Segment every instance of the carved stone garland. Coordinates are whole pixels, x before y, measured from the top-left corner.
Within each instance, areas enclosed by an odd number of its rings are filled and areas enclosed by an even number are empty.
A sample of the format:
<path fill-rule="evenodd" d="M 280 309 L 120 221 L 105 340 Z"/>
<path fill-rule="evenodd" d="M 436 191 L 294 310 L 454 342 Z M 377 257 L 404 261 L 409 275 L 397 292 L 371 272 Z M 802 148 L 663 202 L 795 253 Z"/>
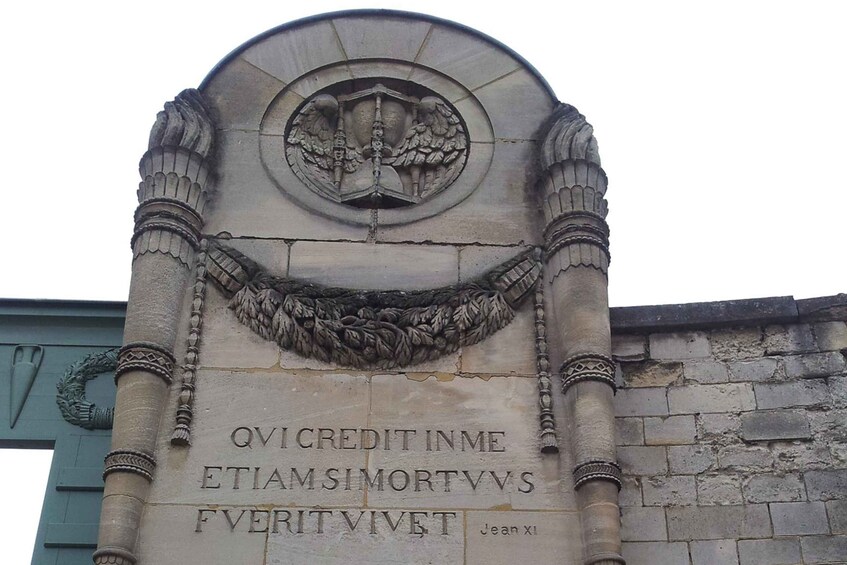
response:
<path fill-rule="evenodd" d="M 176 425 L 171 438 L 171 444 L 185 446 L 190 445 L 190 428 L 193 417 L 193 407 L 197 366 L 199 362 L 200 344 L 201 340 L 203 311 L 206 289 L 207 268 L 206 264 L 209 245 L 207 238 L 200 241 L 200 249 L 196 259 L 195 273 L 194 292 L 185 360 L 182 369 L 182 382 L 176 418 Z"/>
<path fill-rule="evenodd" d="M 533 251 L 522 254 L 467 284 L 422 291 L 370 291 L 325 287 L 270 275 L 260 266 L 236 251 L 215 244 L 210 247 L 208 269 L 212 281 L 230 298 L 230 306 L 238 320 L 263 338 L 304 356 L 345 366 L 387 369 L 420 363 L 454 352 L 461 346 L 476 344 L 512 321 L 515 307 L 534 291 L 541 272 L 540 262 Z"/>

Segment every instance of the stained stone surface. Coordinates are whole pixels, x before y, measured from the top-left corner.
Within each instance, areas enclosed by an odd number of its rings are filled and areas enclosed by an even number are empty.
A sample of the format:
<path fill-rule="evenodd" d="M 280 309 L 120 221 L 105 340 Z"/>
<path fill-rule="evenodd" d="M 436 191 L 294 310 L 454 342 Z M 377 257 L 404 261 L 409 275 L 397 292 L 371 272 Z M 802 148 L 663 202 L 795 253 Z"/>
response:
<path fill-rule="evenodd" d="M 286 318 L 249 323 L 280 311 L 303 320 L 303 314 L 257 302 L 242 324 L 220 287 L 219 271 L 204 288 L 199 352 L 192 412 L 190 448 L 170 445 L 182 374 L 178 369 L 158 434 L 155 473 L 143 515 L 137 550 L 142 564 L 243 562 L 272 564 L 411 563 L 581 563 L 583 550 L 573 480 L 565 403 L 557 386 L 552 393 L 561 453 L 541 455 L 534 296 L 514 307 L 514 320 L 481 341 L 424 363 L 387 370 L 356 369 L 303 356 L 257 333 L 277 331 Z M 270 275 L 328 287 L 367 290 L 426 290 L 466 283 L 542 241 L 535 193 L 537 134 L 557 102 L 544 81 L 515 54 L 478 34 L 433 19 L 374 13 L 335 15 L 279 29 L 248 44 L 220 64 L 201 87 L 216 121 L 216 193 L 205 215 L 204 234 L 260 263 Z M 285 157 L 293 116 L 309 117 L 305 104 L 319 92 L 361 92 L 380 82 L 434 95 L 451 105 L 468 137 L 467 162 L 455 180 L 419 204 L 390 209 L 352 208 L 306 188 Z M 178 363 L 184 358 L 194 288 L 189 290 L 179 331 Z M 358 148 L 365 179 L 372 154 L 364 145 Z M 332 135 L 351 130 L 327 121 L 320 131 Z M 364 309 L 354 317 L 361 321 L 371 315 Z M 324 307 L 316 299 L 306 307 Z"/>

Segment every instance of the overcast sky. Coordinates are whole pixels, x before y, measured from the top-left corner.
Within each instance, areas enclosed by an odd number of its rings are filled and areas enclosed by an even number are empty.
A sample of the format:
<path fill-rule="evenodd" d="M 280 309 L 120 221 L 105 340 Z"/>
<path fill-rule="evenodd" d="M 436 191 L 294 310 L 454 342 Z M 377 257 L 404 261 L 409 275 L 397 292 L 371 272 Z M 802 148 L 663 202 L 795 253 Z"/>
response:
<path fill-rule="evenodd" d="M 231 50 L 270 27 L 307 15 L 355 7 L 385 7 L 424 12 L 471 26 L 509 45 L 538 69 L 562 101 L 576 105 L 594 126 L 610 187 L 609 191 L 612 256 L 609 291 L 612 305 L 656 304 L 782 295 L 818 296 L 847 291 L 845 259 L 847 115 L 845 70 L 847 2 L 583 2 L 372 2 L 366 5 L 334 1 L 145 2 L 136 3 L 34 2 L 6 4 L 0 23 L 4 65 L 2 159 L 4 171 L 0 204 L 0 237 L 3 263 L 0 297 L 124 300 L 128 292 L 131 255 L 129 245 L 138 176 L 136 168 L 157 110 L 182 89 L 199 85 L 206 73 Z"/>
<path fill-rule="evenodd" d="M 847 4 L 840 2 L 577 2 L 490 4 L 428 1 L 377 4 L 421 11 L 467 24 L 511 46 L 545 76 L 560 99 L 576 105 L 594 126 L 609 183 L 612 254 L 610 293 L 612 305 L 654 304 L 794 294 L 799 297 L 827 295 L 846 290 L 843 229 L 847 199 L 844 165 L 847 152 L 847 83 L 845 75 Z M 120 3 L 15 4 L 1 20 L 5 63 L 3 159 L 5 166 L 0 223 L 6 276 L 0 278 L 0 297 L 125 300 L 128 287 L 131 257 L 129 244 L 140 160 L 155 113 L 182 88 L 198 85 L 209 70 L 231 50 L 266 29 L 303 16 L 356 6 L 346 2 L 145 2 L 130 9 Z"/>

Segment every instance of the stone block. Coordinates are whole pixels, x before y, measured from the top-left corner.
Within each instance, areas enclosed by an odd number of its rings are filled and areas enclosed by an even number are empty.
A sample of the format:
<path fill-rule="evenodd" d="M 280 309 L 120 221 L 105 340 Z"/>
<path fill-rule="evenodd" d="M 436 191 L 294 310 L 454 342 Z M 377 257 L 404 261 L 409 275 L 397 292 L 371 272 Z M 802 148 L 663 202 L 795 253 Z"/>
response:
<path fill-rule="evenodd" d="M 631 362 L 642 361 L 648 358 L 647 345 L 647 337 L 642 335 L 612 335 L 611 348 L 613 358 L 618 361 Z"/>
<path fill-rule="evenodd" d="M 789 502 L 804 501 L 806 497 L 804 483 L 798 474 L 777 475 L 773 474 L 757 474 L 745 480 L 743 487 L 744 497 L 747 502 L 752 503 L 781 502 Z"/>
<path fill-rule="evenodd" d="M 576 509 L 571 476 L 572 463 L 564 452 L 559 459 L 546 459 L 539 456 L 537 385 L 534 379 L 519 377 L 425 379 L 420 381 L 401 375 L 376 375 L 371 378 L 371 397 L 368 427 L 379 430 L 414 430 L 409 437 L 410 448 L 406 450 L 396 444 L 391 450 L 375 449 L 368 452 L 367 466 L 372 470 L 385 469 L 385 480 L 389 481 L 391 470 L 406 470 L 416 484 L 404 489 L 393 488 L 387 481 L 383 489 L 368 488 L 367 506 L 375 508 L 486 510 L 507 505 L 516 510 L 549 510 L 572 511 Z M 405 476 L 399 475 L 395 479 L 405 483 Z M 415 474 L 413 470 L 424 470 L 430 473 Z M 493 446 L 486 436 L 495 440 Z"/>
<path fill-rule="evenodd" d="M 265 40 L 257 42 L 242 53 L 242 57 L 257 68 L 285 83 L 289 83 L 306 72 L 334 62 L 344 60 L 345 56 L 336 35 L 331 21 L 323 20 L 312 24 L 294 28 L 283 34 L 276 34 Z"/>
<path fill-rule="evenodd" d="M 222 71 L 214 75 L 203 90 L 204 97 L 214 110 L 216 128 L 225 129 L 234 129 L 258 131 L 265 111 L 273 99 L 286 87 L 284 83 L 260 70 L 239 57 L 231 60 Z M 301 101 L 301 97 L 295 96 Z"/>
<path fill-rule="evenodd" d="M 526 251 L 529 247 L 523 246 L 466 245 L 458 248 L 459 260 L 459 281 L 463 283 L 469 282 L 482 276 L 490 270 Z"/>
<path fill-rule="evenodd" d="M 288 273 L 289 245 L 285 240 L 267 239 L 235 238 L 222 241 L 223 244 L 236 250 L 263 266 L 270 274 L 285 277 Z"/>
<path fill-rule="evenodd" d="M 458 280 L 458 250 L 451 246 L 374 244 L 362 243 L 297 241 L 291 247 L 289 276 L 322 285 L 366 289 L 393 289 L 406 290 L 427 289 L 456 284 Z"/>
<path fill-rule="evenodd" d="M 683 364 L 679 362 L 662 362 L 650 360 L 639 362 L 622 362 L 620 365 L 622 371 L 625 384 L 630 387 L 663 387 L 678 381 L 683 377 Z"/>
<path fill-rule="evenodd" d="M 667 531 L 664 508 L 644 508 L 630 507 L 621 509 L 621 537 L 622 541 L 667 541 Z"/>
<path fill-rule="evenodd" d="M 711 384 L 725 382 L 729 379 L 726 364 L 716 361 L 684 361 L 684 376 L 686 381 L 694 381 L 701 384 Z"/>
<path fill-rule="evenodd" d="M 690 542 L 690 549 L 692 565 L 739 565 L 736 543 L 735 539 L 726 539 L 722 540 L 696 541 Z"/>
<path fill-rule="evenodd" d="M 368 234 L 368 226 L 356 226 L 326 219 L 297 205 L 293 205 L 289 199 L 281 195 L 281 190 L 260 164 L 260 137 L 258 133 L 235 130 L 220 130 L 216 142 L 218 149 L 216 170 L 220 172 L 215 195 L 214 214 L 207 215 L 204 233 L 228 232 L 236 237 L 247 237 L 324 240 L 366 241 Z M 286 170 L 297 183 L 296 177 L 282 158 Z M 249 190 L 242 189 L 249 185 Z"/>
<path fill-rule="evenodd" d="M 642 481 L 644 506 L 683 506 L 696 504 L 697 498 L 697 493 L 693 476 L 661 476 L 645 478 Z"/>
<path fill-rule="evenodd" d="M 276 343 L 265 340 L 246 326 L 240 323 L 228 306 L 228 301 L 216 288 L 207 288 L 203 319 L 203 331 L 200 355 L 200 367 L 207 368 L 270 368 L 278 364 L 280 356 L 280 348 Z"/>
<path fill-rule="evenodd" d="M 833 406 L 837 408 L 843 408 L 847 407 L 847 377 L 831 377 L 827 379 L 828 385 L 832 399 Z"/>
<path fill-rule="evenodd" d="M 835 410 L 817 411 L 810 411 L 806 413 L 809 420 L 812 433 L 816 439 L 823 441 L 827 443 L 831 442 L 844 441 L 847 437 L 847 409 L 833 409 Z"/>
<path fill-rule="evenodd" d="M 734 441 L 734 436 L 740 435 L 741 425 L 741 421 L 739 416 L 735 414 L 723 413 L 715 413 L 713 414 L 700 414 L 696 416 L 698 424 L 698 438 L 702 441 L 710 441 L 721 444 L 728 443 Z"/>
<path fill-rule="evenodd" d="M 821 351 L 834 351 L 847 349 L 847 323 L 840 321 L 822 322 L 813 325 L 813 330 L 815 334 L 818 346 Z"/>
<path fill-rule="evenodd" d="M 663 416 L 668 415 L 668 408 L 665 388 L 645 388 L 643 389 L 622 389 L 618 391 L 613 400 L 615 411 L 615 415 L 619 417 L 636 416 Z"/>
<path fill-rule="evenodd" d="M 707 335 L 703 332 L 680 332 L 676 333 L 651 334 L 649 338 L 650 358 L 658 360 L 678 360 L 683 359 L 706 358 L 711 357 L 711 349 Z"/>
<path fill-rule="evenodd" d="M 644 425 L 645 443 L 648 445 L 672 445 L 691 444 L 695 442 L 696 429 L 694 416 L 671 416 L 664 418 L 651 417 L 644 419 Z"/>
<path fill-rule="evenodd" d="M 780 355 L 815 352 L 817 348 L 815 341 L 815 337 L 809 324 L 797 324 L 785 326 L 780 325 L 768 326 L 764 329 L 764 342 L 766 355 Z"/>
<path fill-rule="evenodd" d="M 748 505 L 744 506 L 724 506 L 680 507 L 667 509 L 668 530 L 670 541 L 684 540 L 729 539 L 767 537 L 771 537 L 771 525 L 767 505 Z"/>
<path fill-rule="evenodd" d="M 705 506 L 725 506 L 742 504 L 743 500 L 741 488 L 741 481 L 739 477 L 732 475 L 723 474 L 721 475 L 697 476 L 697 500 L 700 505 Z"/>
<path fill-rule="evenodd" d="M 480 342 L 473 345 L 463 347 L 461 352 L 460 371 L 464 373 L 482 375 L 519 375 L 535 377 L 537 370 L 537 364 L 535 340 L 535 315 L 533 306 L 527 303 L 522 305 L 511 322 L 507 326 Z"/>
<path fill-rule="evenodd" d="M 786 503 L 770 503 L 770 510 L 775 536 L 829 534 L 829 526 L 824 502 L 788 502 Z"/>
<path fill-rule="evenodd" d="M 617 445 L 644 445 L 644 430 L 642 418 L 616 418 L 615 423 Z"/>
<path fill-rule="evenodd" d="M 723 329 L 711 331 L 709 339 L 714 357 L 720 360 L 729 361 L 762 357 L 765 355 L 762 332 L 760 328 L 751 328 Z"/>
<path fill-rule="evenodd" d="M 534 142 L 509 142 L 498 140 L 493 143 L 472 143 L 471 154 L 476 154 L 478 158 L 469 163 L 462 175 L 468 177 L 469 172 L 485 176 L 469 196 L 456 205 L 443 212 L 418 221 L 403 224 L 397 223 L 389 225 L 383 223 L 383 218 L 389 217 L 381 211 L 380 222 L 376 235 L 377 242 L 426 242 L 468 245 L 519 246 L 538 243 L 537 208 L 534 191 L 529 188 L 534 171 L 531 164 L 536 147 Z M 489 162 L 491 167 L 485 172 L 469 170 L 472 165 L 481 168 Z M 457 108 L 461 113 L 473 109 L 472 97 L 468 97 L 469 109 Z M 400 208 L 383 212 L 401 211 Z"/>
<path fill-rule="evenodd" d="M 810 381 L 800 381 L 780 383 L 756 383 L 754 386 L 756 401 L 759 409 L 784 408 L 798 406 L 813 406 L 829 404 L 830 398 L 829 391 L 824 381 L 814 380 Z"/>
<path fill-rule="evenodd" d="M 341 428 L 355 429 L 376 428 L 369 425 L 370 386 L 368 377 L 339 374 L 299 376 L 280 371 L 238 371 L 201 370 L 197 376 L 199 393 L 195 401 L 191 449 L 174 451 L 168 442 L 169 429 L 160 434 L 158 452 L 171 455 L 160 459 L 148 499 L 151 504 L 172 504 L 245 507 L 288 506 L 359 507 L 365 503 L 366 489 L 358 474 L 352 475 L 351 489 L 343 488 L 344 469 L 366 469 L 368 451 L 357 449 L 339 449 L 338 439 Z M 341 469 L 337 475 L 343 481 L 335 489 L 326 474 L 329 469 Z M 335 432 L 332 441 L 318 442 L 319 428 Z"/>
<path fill-rule="evenodd" d="M 802 562 L 799 543 L 797 539 L 760 539 L 758 540 L 739 540 L 738 545 L 740 560 L 740 565 L 794 565 Z"/>
<path fill-rule="evenodd" d="M 410 512 L 399 510 L 346 510 L 346 516 L 338 509 L 311 509 L 307 512 L 303 530 L 313 535 L 290 533 L 279 527 L 281 533 L 267 533 L 267 557 L 265 561 L 252 561 L 234 560 L 233 563 L 263 563 L 267 565 L 344 565 L 352 563 L 406 563 L 418 565 L 433 563 L 460 563 L 463 559 L 464 550 L 463 527 L 464 512 L 439 516 L 437 511 L 422 511 L 412 516 Z M 318 534 L 317 516 L 323 518 L 322 535 Z M 220 563 L 218 559 L 207 563 Z M 374 527 L 370 527 L 372 515 Z"/>
<path fill-rule="evenodd" d="M 754 360 L 731 362 L 729 364 L 730 380 L 736 382 L 758 382 L 768 380 L 775 376 L 778 366 L 778 360 L 771 358 L 763 358 Z"/>
<path fill-rule="evenodd" d="M 801 441 L 791 442 L 773 442 L 771 446 L 775 461 L 775 469 L 780 472 L 789 472 L 828 468 L 832 466 L 832 458 L 828 446 Z"/>
<path fill-rule="evenodd" d="M 466 537 L 466 562 L 496 565 L 514 565 L 516 556 L 525 556 L 537 563 L 565 563 L 575 565 L 581 563 L 581 549 L 579 513 L 499 511 L 500 512 L 467 512 Z M 368 558 L 367 563 L 374 562 Z"/>
<path fill-rule="evenodd" d="M 349 60 L 362 59 L 370 59 L 390 56 L 399 60 L 413 61 L 432 26 L 430 22 L 409 20 L 404 18 L 396 18 L 385 15 L 379 18 L 360 17 L 341 17 L 333 20 L 333 25 L 344 52 Z M 373 41 L 376 36 L 380 41 Z"/>
<path fill-rule="evenodd" d="M 790 378 L 819 378 L 843 374 L 846 365 L 844 356 L 839 352 L 830 351 L 822 353 L 790 356 L 784 358 L 786 376 Z"/>
<path fill-rule="evenodd" d="M 250 509 L 246 509 L 246 517 L 241 514 L 242 509 L 228 509 L 232 514 L 232 518 L 243 516 L 236 529 L 231 529 L 223 513 L 224 509 L 201 505 L 195 507 L 179 505 L 146 505 L 141 525 L 144 535 L 141 535 L 135 551 L 141 563 L 264 563 L 266 533 L 249 532 Z M 199 509 L 207 509 L 201 514 Z"/>
<path fill-rule="evenodd" d="M 834 534 L 847 534 L 847 500 L 832 500 L 825 503 L 831 531 Z"/>
<path fill-rule="evenodd" d="M 676 474 L 697 474 L 702 473 L 714 468 L 717 463 L 717 457 L 712 447 L 700 445 L 692 445 L 690 446 L 672 446 L 668 448 L 668 457 L 670 472 Z"/>
<path fill-rule="evenodd" d="M 623 446 L 618 448 L 617 453 L 618 461 L 622 468 L 624 474 L 631 475 L 658 475 L 667 473 L 668 466 L 666 452 L 664 447 Z"/>
<path fill-rule="evenodd" d="M 798 439 L 811 439 L 809 424 L 805 411 L 797 410 L 775 410 L 773 411 L 757 411 L 746 413 L 741 416 L 742 428 L 741 437 L 746 441 L 764 441 Z"/>
<path fill-rule="evenodd" d="M 639 542 L 633 543 L 622 543 L 622 555 L 628 565 L 688 565 L 689 561 L 688 547 L 686 543 L 678 542 L 673 543 L 661 542 Z"/>
<path fill-rule="evenodd" d="M 745 383 L 730 383 L 726 384 L 706 385 L 694 385 L 668 388 L 669 414 L 686 414 L 732 412 L 756 409 L 752 385 Z"/>
<path fill-rule="evenodd" d="M 641 492 L 640 478 L 626 476 L 622 478 L 622 486 L 619 495 L 619 505 L 622 507 L 631 507 L 635 506 L 639 507 L 643 506 L 642 491 Z"/>
<path fill-rule="evenodd" d="M 419 52 L 415 52 L 415 59 L 418 64 L 437 69 L 441 72 L 457 80 L 470 90 L 478 88 L 514 71 L 519 67 L 518 62 L 501 50 L 493 50 L 488 43 L 480 38 L 471 40 L 465 32 L 441 25 L 433 25 Z"/>
<path fill-rule="evenodd" d="M 519 69 L 474 90 L 474 94 L 485 108 L 497 108 L 503 111 L 489 114 L 495 137 L 499 139 L 518 140 L 534 140 L 537 136 L 541 125 L 539 117 L 548 117 L 553 109 L 553 103 L 547 90 L 538 82 L 537 78 L 525 69 Z M 458 111 L 463 113 L 463 105 L 461 101 L 455 105 Z M 425 64 L 419 58 L 418 63 Z M 414 81 L 414 75 L 409 79 Z M 501 67 L 500 72 L 506 70 Z"/>
<path fill-rule="evenodd" d="M 804 473 L 804 477 L 809 500 L 818 500 L 847 499 L 847 469 L 839 469 L 837 470 L 831 470 L 811 471 Z"/>
<path fill-rule="evenodd" d="M 802 552 L 805 564 L 820 564 L 824 563 L 841 564 L 845 563 L 847 552 L 847 536 L 805 536 L 800 538 Z"/>
<path fill-rule="evenodd" d="M 720 464 L 720 468 L 745 472 L 767 471 L 772 469 L 774 464 L 774 457 L 771 451 L 765 447 L 740 445 L 729 445 L 719 450 L 718 455 Z"/>

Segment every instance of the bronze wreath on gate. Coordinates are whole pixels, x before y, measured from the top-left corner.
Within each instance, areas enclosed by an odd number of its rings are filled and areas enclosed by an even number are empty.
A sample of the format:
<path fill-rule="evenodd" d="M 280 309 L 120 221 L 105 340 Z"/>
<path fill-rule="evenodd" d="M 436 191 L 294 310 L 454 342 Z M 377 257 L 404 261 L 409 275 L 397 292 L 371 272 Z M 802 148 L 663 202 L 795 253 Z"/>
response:
<path fill-rule="evenodd" d="M 64 374 L 57 384 L 58 391 L 56 401 L 64 419 L 71 424 L 88 430 L 101 429 L 111 429 L 113 424 L 114 407 L 101 408 L 86 400 L 85 389 L 87 381 L 91 380 L 104 373 L 114 372 L 117 366 L 118 348 L 113 348 L 104 352 L 91 354 L 67 368 Z"/>

